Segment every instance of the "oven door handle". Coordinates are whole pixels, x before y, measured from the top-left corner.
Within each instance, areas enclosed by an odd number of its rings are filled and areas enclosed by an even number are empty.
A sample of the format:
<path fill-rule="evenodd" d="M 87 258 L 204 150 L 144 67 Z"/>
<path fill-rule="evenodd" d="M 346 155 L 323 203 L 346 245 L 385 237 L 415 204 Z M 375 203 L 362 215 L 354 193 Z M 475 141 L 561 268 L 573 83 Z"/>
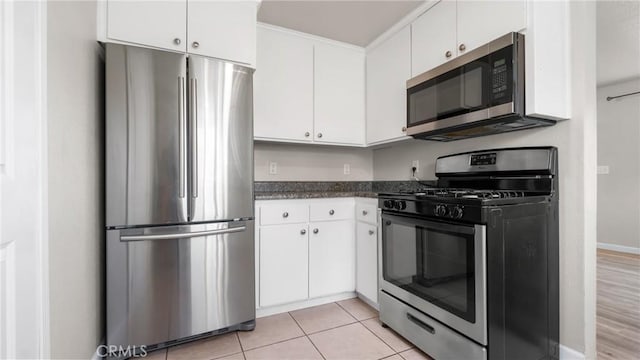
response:
<path fill-rule="evenodd" d="M 394 215 L 383 214 L 382 213 L 383 225 L 387 226 L 393 223 L 398 223 L 410 226 L 420 225 L 425 228 L 458 233 L 469 235 L 475 234 L 475 227 L 472 225 L 457 225 L 432 221 L 414 217 Z"/>

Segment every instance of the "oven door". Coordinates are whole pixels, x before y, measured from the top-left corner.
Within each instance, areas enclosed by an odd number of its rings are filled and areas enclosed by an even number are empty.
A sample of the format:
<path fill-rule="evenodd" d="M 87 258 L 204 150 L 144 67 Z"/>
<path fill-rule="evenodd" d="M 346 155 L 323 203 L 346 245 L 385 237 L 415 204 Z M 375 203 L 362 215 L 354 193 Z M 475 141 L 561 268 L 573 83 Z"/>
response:
<path fill-rule="evenodd" d="M 427 220 L 423 218 L 382 213 L 382 269 L 381 290 L 401 300 L 483 345 L 487 345 L 486 292 L 486 226 L 479 225 L 454 224 Z"/>

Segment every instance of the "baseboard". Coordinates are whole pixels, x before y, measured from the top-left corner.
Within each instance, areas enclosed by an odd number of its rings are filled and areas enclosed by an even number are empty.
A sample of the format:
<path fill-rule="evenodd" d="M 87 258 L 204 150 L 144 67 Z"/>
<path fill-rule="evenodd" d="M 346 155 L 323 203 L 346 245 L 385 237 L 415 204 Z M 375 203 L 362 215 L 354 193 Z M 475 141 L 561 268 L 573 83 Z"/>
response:
<path fill-rule="evenodd" d="M 256 310 L 256 317 L 258 318 L 272 315 L 282 313 L 325 304 L 348 299 L 357 297 L 356 292 L 347 292 L 339 294 L 296 302 L 281 305 L 277 305 L 265 308 L 260 308 Z"/>
<path fill-rule="evenodd" d="M 614 244 L 608 243 L 604 243 L 598 242 L 597 245 L 598 248 L 608 250 L 621 252 L 633 254 L 640 254 L 640 248 L 638 247 L 632 247 Z"/>
<path fill-rule="evenodd" d="M 562 360 L 586 360 L 585 355 L 573 349 L 563 345 L 560 345 L 560 354 L 559 359 Z"/>

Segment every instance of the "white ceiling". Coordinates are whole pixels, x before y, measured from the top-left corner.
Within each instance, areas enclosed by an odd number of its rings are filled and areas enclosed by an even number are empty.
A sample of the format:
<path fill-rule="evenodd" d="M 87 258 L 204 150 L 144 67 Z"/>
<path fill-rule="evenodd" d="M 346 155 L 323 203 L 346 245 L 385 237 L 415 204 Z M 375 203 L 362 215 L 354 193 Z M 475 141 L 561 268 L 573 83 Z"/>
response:
<path fill-rule="evenodd" d="M 597 84 L 601 86 L 640 76 L 640 1 L 634 0 L 630 1 L 598 1 L 596 9 L 597 13 Z"/>
<path fill-rule="evenodd" d="M 405 0 L 384 1 L 376 0 L 361 0 L 357 1 L 333 0 L 318 1 L 308 0 L 263 0 L 258 15 L 258 21 L 300 31 L 360 46 L 366 46 L 406 15 L 425 1 Z"/>

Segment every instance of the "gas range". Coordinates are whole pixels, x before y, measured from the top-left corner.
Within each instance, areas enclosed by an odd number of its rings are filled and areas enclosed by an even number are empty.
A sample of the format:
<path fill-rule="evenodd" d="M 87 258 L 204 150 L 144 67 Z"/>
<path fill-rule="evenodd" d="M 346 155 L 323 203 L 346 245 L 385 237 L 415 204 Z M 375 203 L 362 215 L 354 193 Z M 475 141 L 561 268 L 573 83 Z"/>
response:
<path fill-rule="evenodd" d="M 378 202 L 381 213 L 380 263 L 381 269 L 379 300 L 381 321 L 392 328 L 434 358 L 501 360 L 518 358 L 541 359 L 558 359 L 559 317 L 559 247 L 557 149 L 552 147 L 537 147 L 488 150 L 443 156 L 436 160 L 437 186 L 421 188 L 410 192 L 380 193 Z"/>

